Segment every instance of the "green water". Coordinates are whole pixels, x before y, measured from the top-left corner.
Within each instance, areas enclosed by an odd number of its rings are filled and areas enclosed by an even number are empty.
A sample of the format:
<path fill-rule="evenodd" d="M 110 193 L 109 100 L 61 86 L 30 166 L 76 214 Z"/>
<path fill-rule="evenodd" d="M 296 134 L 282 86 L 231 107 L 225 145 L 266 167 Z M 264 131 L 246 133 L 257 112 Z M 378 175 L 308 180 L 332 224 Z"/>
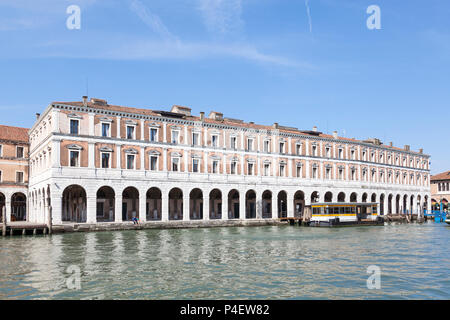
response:
<path fill-rule="evenodd" d="M 450 226 L 430 222 L 423 224 L 393 224 L 382 227 L 321 228 L 302 228 L 290 226 L 155 230 L 63 234 L 50 236 L 0 238 L 0 298 L 7 299 L 293 299 L 450 299 L 450 255 L 449 250 Z M 366 281 L 369 276 L 366 268 L 376 264 L 381 270 L 381 288 L 368 290 Z M 80 271 L 80 277 L 66 271 L 70 267 Z"/>

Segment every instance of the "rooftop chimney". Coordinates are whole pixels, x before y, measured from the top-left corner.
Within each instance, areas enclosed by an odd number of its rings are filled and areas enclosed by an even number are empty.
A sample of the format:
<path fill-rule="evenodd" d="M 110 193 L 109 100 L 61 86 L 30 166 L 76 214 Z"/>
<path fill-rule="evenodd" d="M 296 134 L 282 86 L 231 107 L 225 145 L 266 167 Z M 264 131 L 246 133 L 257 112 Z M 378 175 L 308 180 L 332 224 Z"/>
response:
<path fill-rule="evenodd" d="M 336 139 L 338 138 L 338 133 L 339 132 L 335 131 L 333 133 L 333 138 Z"/>
<path fill-rule="evenodd" d="M 419 151 L 419 153 L 423 154 L 423 148 L 420 148 Z"/>
<path fill-rule="evenodd" d="M 393 147 L 393 142 L 389 142 L 389 146 L 392 147 Z"/>
<path fill-rule="evenodd" d="M 275 122 L 273 125 L 273 128 L 278 129 L 279 124 Z"/>
<path fill-rule="evenodd" d="M 38 120 L 40 116 L 40 113 L 36 113 L 36 120 Z"/>
<path fill-rule="evenodd" d="M 204 112 L 200 112 L 200 120 L 203 121 L 204 121 L 204 117 L 205 113 Z"/>
<path fill-rule="evenodd" d="M 317 132 L 317 128 L 318 130 L 317 126 L 313 126 L 313 127 L 312 131 Z"/>
<path fill-rule="evenodd" d="M 82 97 L 83 101 L 83 106 L 86 107 L 87 106 L 88 96 L 84 96 Z"/>
<path fill-rule="evenodd" d="M 410 151 L 410 145 L 405 145 L 404 148 L 405 151 Z"/>

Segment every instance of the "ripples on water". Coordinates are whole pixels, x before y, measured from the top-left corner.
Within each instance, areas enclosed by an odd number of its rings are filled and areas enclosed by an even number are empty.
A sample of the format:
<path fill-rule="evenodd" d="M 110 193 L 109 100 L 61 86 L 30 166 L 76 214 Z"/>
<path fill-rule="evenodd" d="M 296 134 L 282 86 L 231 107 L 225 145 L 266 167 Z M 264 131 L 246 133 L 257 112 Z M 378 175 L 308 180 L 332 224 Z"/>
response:
<path fill-rule="evenodd" d="M 50 236 L 0 238 L 0 298 L 9 299 L 294 299 L 450 299 L 450 278 L 447 273 L 450 266 L 450 255 L 447 247 L 450 239 L 450 226 L 432 223 L 422 224 L 393 224 L 382 227 L 321 228 L 302 228 L 290 226 L 125 231 L 63 234 Z M 371 265 L 380 266 L 382 274 L 380 290 L 369 290 L 366 285 L 367 269 Z M 66 271 L 71 264 L 81 269 L 81 290 L 69 290 L 66 281 L 70 275 Z"/>

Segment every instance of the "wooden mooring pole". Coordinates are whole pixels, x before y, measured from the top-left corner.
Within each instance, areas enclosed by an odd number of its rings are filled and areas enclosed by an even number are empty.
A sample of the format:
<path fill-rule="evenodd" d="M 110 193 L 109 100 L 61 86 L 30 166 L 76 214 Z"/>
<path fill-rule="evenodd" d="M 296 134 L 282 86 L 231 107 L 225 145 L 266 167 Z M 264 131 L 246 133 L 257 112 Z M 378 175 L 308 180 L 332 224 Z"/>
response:
<path fill-rule="evenodd" d="M 6 235 L 6 206 L 4 206 L 2 212 L 2 236 L 5 237 Z"/>
<path fill-rule="evenodd" d="M 47 222 L 48 228 L 48 234 L 52 234 L 52 208 L 51 204 L 48 208 L 48 224 Z"/>

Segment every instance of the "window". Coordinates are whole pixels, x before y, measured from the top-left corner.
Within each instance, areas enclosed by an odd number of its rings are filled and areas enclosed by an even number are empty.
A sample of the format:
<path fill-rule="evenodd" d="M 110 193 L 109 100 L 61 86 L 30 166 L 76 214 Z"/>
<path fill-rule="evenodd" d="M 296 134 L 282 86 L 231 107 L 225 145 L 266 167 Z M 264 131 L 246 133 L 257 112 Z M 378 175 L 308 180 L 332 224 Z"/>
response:
<path fill-rule="evenodd" d="M 199 172 L 199 159 L 193 159 L 192 168 L 193 172 Z"/>
<path fill-rule="evenodd" d="M 247 142 L 248 147 L 248 151 L 253 151 L 253 139 L 249 139 L 247 140 L 248 144 Z"/>
<path fill-rule="evenodd" d="M 71 119 L 70 122 L 70 134 L 78 134 L 79 132 L 79 120 Z"/>
<path fill-rule="evenodd" d="M 179 171 L 179 158 L 172 158 L 172 171 L 176 171 L 175 172 Z"/>
<path fill-rule="evenodd" d="M 326 179 L 331 179 L 331 169 L 330 168 L 326 168 L 326 172 L 325 173 Z"/>
<path fill-rule="evenodd" d="M 317 167 L 313 167 L 312 170 L 312 178 L 315 179 L 317 178 Z"/>
<path fill-rule="evenodd" d="M 270 174 L 270 164 L 266 163 L 268 164 L 264 164 L 264 174 L 265 176 L 269 176 Z"/>
<path fill-rule="evenodd" d="M 153 142 L 157 142 L 158 140 L 158 135 L 157 137 L 158 132 L 158 129 L 156 128 L 150 128 L 150 141 Z"/>
<path fill-rule="evenodd" d="M 253 175 L 253 171 L 254 165 L 253 163 L 248 163 L 248 175 Z"/>
<path fill-rule="evenodd" d="M 367 174 L 366 170 L 363 170 L 363 181 L 367 181 Z"/>
<path fill-rule="evenodd" d="M 351 180 L 353 180 L 354 182 L 356 174 L 356 170 L 354 169 L 352 169 L 351 172 Z"/>
<path fill-rule="evenodd" d="M 218 160 L 213 160 L 212 165 L 212 173 L 218 173 L 218 167 L 219 163 Z"/>
<path fill-rule="evenodd" d="M 16 154 L 17 158 L 23 158 L 24 156 L 24 148 L 19 146 L 17 146 L 16 150 Z"/>
<path fill-rule="evenodd" d="M 285 176 L 285 164 L 280 164 L 279 170 L 280 172 L 280 176 L 283 176 L 281 177 Z"/>
<path fill-rule="evenodd" d="M 231 137 L 230 140 L 230 148 L 232 149 L 236 149 L 236 137 Z"/>
<path fill-rule="evenodd" d="M 281 153 L 285 153 L 285 146 L 284 142 L 280 142 L 279 147 L 279 152 Z"/>
<path fill-rule="evenodd" d="M 354 160 L 355 160 L 355 150 L 351 150 L 351 159 Z"/>
<path fill-rule="evenodd" d="M 79 151 L 75 151 L 71 150 L 70 153 L 70 167 L 78 167 L 79 165 Z"/>
<path fill-rule="evenodd" d="M 218 136 L 216 135 L 212 135 L 212 138 L 211 143 L 213 148 L 216 148 L 218 144 Z"/>
<path fill-rule="evenodd" d="M 151 171 L 155 171 L 157 170 L 157 166 L 158 158 L 157 156 L 150 156 L 150 169 Z"/>
<path fill-rule="evenodd" d="M 265 140 L 264 143 L 264 147 L 263 145 L 264 151 L 265 152 L 270 152 L 270 142 L 269 140 Z"/>
<path fill-rule="evenodd" d="M 344 170 L 341 168 L 339 168 L 338 171 L 338 175 L 340 180 L 343 180 L 344 174 Z"/>
<path fill-rule="evenodd" d="M 363 151 L 362 153 L 362 157 L 363 159 L 361 160 L 366 161 L 366 151 Z"/>
<path fill-rule="evenodd" d="M 171 142 L 174 144 L 178 144 L 179 142 L 179 131 L 173 130 L 172 133 L 172 138 Z"/>
<path fill-rule="evenodd" d="M 375 162 L 375 154 L 373 151 L 371 154 L 371 161 L 374 162 Z"/>
<path fill-rule="evenodd" d="M 2 157 L 3 156 L 2 151 L 3 151 L 2 147 L 4 146 L 0 145 L 0 157 Z"/>
<path fill-rule="evenodd" d="M 135 167 L 135 155 L 131 154 L 127 154 L 127 169 L 134 169 Z"/>
<path fill-rule="evenodd" d="M 317 147 L 318 146 L 314 145 L 312 147 L 312 154 L 313 156 L 317 156 Z"/>
<path fill-rule="evenodd" d="M 110 168 L 110 153 L 104 152 L 102 153 L 101 154 L 101 160 L 102 158 L 101 164 L 102 168 Z"/>
<path fill-rule="evenodd" d="M 133 126 L 127 126 L 127 139 L 135 139 L 135 127 Z"/>
<path fill-rule="evenodd" d="M 110 124 L 108 123 L 102 123 L 102 137 L 110 137 Z"/>
<path fill-rule="evenodd" d="M 24 181 L 24 173 L 22 172 L 16 172 L 16 183 L 23 183 Z"/>
<path fill-rule="evenodd" d="M 297 164 L 296 171 L 297 177 L 302 177 L 302 166 L 298 165 Z"/>
<path fill-rule="evenodd" d="M 343 158 L 343 150 L 344 149 L 340 148 L 338 150 L 338 158 L 341 159 Z"/>
<path fill-rule="evenodd" d="M 331 152 L 330 147 L 326 147 L 325 152 L 326 150 L 326 157 L 329 158 L 331 157 Z"/>
<path fill-rule="evenodd" d="M 231 174 L 236 174 L 236 173 L 237 162 L 236 161 L 232 161 L 231 163 L 230 170 Z"/>
<path fill-rule="evenodd" d="M 2 171 L 0 171 L 0 182 L 2 182 Z"/>
<path fill-rule="evenodd" d="M 296 153 L 297 155 L 301 155 L 301 153 L 302 145 L 300 144 L 296 144 Z"/>
<path fill-rule="evenodd" d="M 199 133 L 195 132 L 193 133 L 192 134 L 192 145 L 196 145 L 195 146 L 199 145 Z"/>

